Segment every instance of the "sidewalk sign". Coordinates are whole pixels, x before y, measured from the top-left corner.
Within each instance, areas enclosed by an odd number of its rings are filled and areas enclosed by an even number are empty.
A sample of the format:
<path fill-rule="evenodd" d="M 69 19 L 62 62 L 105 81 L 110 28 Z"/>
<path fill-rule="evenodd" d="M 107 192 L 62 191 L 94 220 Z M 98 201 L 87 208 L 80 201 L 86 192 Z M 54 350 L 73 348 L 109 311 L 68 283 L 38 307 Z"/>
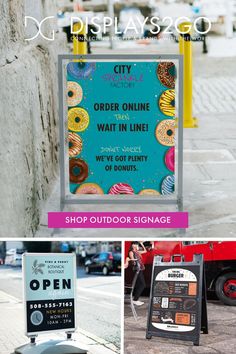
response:
<path fill-rule="evenodd" d="M 26 334 L 29 336 L 35 335 L 41 332 L 56 331 L 68 331 L 73 332 L 76 328 L 76 261 L 75 254 L 65 253 L 47 253 L 43 254 L 31 253 L 24 253 L 23 258 L 24 286 L 24 297 L 26 320 Z"/>
<path fill-rule="evenodd" d="M 192 341 L 195 345 L 199 345 L 200 335 L 200 331 L 207 335 L 208 331 L 207 310 L 206 301 L 206 289 L 204 265 L 202 255 L 194 255 L 193 262 L 184 262 L 181 255 L 177 255 L 181 257 L 181 262 L 174 262 L 175 255 L 170 262 L 163 262 L 161 256 L 154 257 L 148 315 L 146 337 L 149 340 L 153 336 L 176 339 L 187 341 Z"/>
<path fill-rule="evenodd" d="M 56 353 L 60 354 L 69 353 L 86 353 L 87 349 L 80 347 L 76 341 L 72 340 L 72 334 L 77 328 L 76 319 L 76 255 L 71 253 L 23 253 L 23 271 L 24 293 L 25 327 L 26 335 L 31 339 L 31 343 L 16 349 L 14 353 L 21 354 L 25 354 Z M 35 341 L 36 336 L 42 333 L 49 333 L 53 334 L 59 331 L 67 333 L 67 341 L 63 340 Z"/>
<path fill-rule="evenodd" d="M 58 59 L 59 84 L 60 144 L 60 169 L 61 211 L 68 204 L 173 204 L 178 206 L 179 211 L 183 211 L 183 111 L 183 61 L 181 55 L 60 55 Z M 178 134 L 174 136 L 176 116 L 178 119 Z M 173 81 L 173 75 L 177 76 L 176 85 Z"/>

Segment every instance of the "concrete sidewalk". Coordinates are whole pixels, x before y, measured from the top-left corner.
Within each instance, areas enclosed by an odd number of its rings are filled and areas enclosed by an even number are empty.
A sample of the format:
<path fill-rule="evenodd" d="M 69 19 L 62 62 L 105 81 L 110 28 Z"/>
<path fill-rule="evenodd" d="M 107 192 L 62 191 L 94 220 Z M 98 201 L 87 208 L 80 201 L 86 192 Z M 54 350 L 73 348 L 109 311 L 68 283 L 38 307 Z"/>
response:
<path fill-rule="evenodd" d="M 29 342 L 28 338 L 24 334 L 24 314 L 23 303 L 14 297 L 10 296 L 4 292 L 0 290 L 0 312 L 1 316 L 0 327 L 0 354 L 13 354 L 16 348 Z M 82 344 L 87 346 L 89 350 L 89 354 L 111 354 L 120 353 L 119 349 L 112 344 L 84 330 L 78 329 L 73 336 L 73 338 Z M 61 339 L 65 339 L 66 337 L 64 333 L 52 333 L 48 334 L 43 334 L 38 337 L 39 340 Z"/>
<path fill-rule="evenodd" d="M 234 353 L 236 346 L 236 339 L 235 335 L 236 323 L 236 308 L 234 307 L 225 306 L 217 301 L 211 301 L 207 303 L 208 313 L 209 334 L 201 334 L 200 339 L 200 346 L 195 346 L 190 342 L 186 342 L 170 339 L 166 339 L 158 337 L 154 337 L 150 340 L 146 340 L 147 309 L 148 303 L 148 299 L 144 298 L 145 305 L 137 308 L 138 319 L 137 323 L 133 317 L 129 305 L 125 305 L 125 323 L 124 354 L 142 354 L 144 353 L 153 354 L 215 354 Z"/>

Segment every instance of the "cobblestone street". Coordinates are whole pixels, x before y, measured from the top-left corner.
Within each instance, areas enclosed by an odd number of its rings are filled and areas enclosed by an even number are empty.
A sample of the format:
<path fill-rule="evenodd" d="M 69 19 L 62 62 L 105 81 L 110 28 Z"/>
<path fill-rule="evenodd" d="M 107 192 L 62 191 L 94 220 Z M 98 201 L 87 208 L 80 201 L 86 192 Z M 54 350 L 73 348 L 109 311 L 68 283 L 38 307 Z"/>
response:
<path fill-rule="evenodd" d="M 125 350 L 124 354 L 131 354 L 135 353 L 139 354 L 143 354 L 143 349 L 145 345 L 145 352 L 151 354 L 215 354 L 234 353 L 236 345 L 235 331 L 236 321 L 236 308 L 222 305 L 219 301 L 209 301 L 207 306 L 208 310 L 209 334 L 201 334 L 200 339 L 200 346 L 195 346 L 190 342 L 186 342 L 175 340 L 154 337 L 150 340 L 146 340 L 147 307 L 148 301 L 147 297 L 141 300 L 145 301 L 145 305 L 136 309 L 139 317 L 137 323 L 132 316 L 131 310 L 128 305 L 125 305 Z"/>
<path fill-rule="evenodd" d="M 236 78 L 224 77 L 216 77 L 214 78 L 196 78 L 194 82 L 194 92 L 193 111 L 195 115 L 208 114 L 234 114 L 236 107 L 236 99 L 235 94 Z"/>

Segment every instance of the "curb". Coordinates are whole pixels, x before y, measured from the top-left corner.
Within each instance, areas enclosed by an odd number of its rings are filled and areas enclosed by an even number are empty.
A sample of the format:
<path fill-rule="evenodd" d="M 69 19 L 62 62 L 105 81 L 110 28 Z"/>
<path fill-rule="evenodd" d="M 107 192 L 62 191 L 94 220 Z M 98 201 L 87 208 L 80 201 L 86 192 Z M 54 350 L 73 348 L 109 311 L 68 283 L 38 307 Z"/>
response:
<path fill-rule="evenodd" d="M 113 344 L 87 331 L 80 329 L 78 329 L 78 332 L 82 335 L 83 335 L 88 338 L 114 352 L 115 353 L 120 353 L 120 349 L 118 348 Z M 76 335 L 76 332 L 75 333 Z"/>
<path fill-rule="evenodd" d="M 13 296 L 8 294 L 1 290 L 0 291 L 0 304 L 7 303 L 22 303 L 22 300 L 19 299 Z"/>

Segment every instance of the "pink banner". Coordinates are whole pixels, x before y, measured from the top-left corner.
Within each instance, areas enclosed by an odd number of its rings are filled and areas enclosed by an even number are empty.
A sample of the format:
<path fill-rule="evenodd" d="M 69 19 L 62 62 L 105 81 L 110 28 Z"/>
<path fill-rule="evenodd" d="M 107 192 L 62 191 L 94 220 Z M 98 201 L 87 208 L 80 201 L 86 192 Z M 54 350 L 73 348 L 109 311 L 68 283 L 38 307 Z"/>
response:
<path fill-rule="evenodd" d="M 188 212 L 48 212 L 48 228 L 188 228 Z"/>

